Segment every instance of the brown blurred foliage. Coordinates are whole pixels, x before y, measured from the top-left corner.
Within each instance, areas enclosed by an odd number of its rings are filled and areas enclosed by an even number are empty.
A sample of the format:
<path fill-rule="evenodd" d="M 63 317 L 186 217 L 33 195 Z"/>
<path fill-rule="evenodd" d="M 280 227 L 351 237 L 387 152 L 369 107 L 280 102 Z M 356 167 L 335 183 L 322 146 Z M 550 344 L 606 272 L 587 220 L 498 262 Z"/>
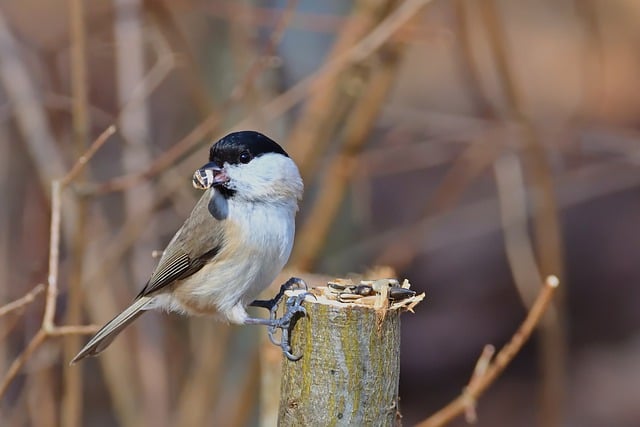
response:
<path fill-rule="evenodd" d="M 460 393 L 484 344 L 502 345 L 521 321 L 547 273 L 561 277 L 561 291 L 533 341 L 478 403 L 478 426 L 640 425 L 638 360 L 640 348 L 638 194 L 640 178 L 636 157 L 639 139 L 640 3 L 633 0 L 582 0 L 558 2 L 478 0 L 230 1 L 167 0 L 0 1 L 0 264 L 0 375 L 1 379 L 46 324 L 62 327 L 44 338 L 19 368 L 0 399 L 1 426 L 273 425 L 279 356 L 256 328 L 235 328 L 209 320 L 147 313 L 101 357 L 71 368 L 67 363 L 86 338 L 65 326 L 102 324 L 135 297 L 154 265 L 153 250 L 162 250 L 200 195 L 189 185 L 192 172 L 204 162 L 209 144 L 232 129 L 257 129 L 281 142 L 300 166 L 307 186 L 290 267 L 306 278 L 312 273 L 342 275 L 388 264 L 428 296 L 416 314 L 403 318 L 401 405 L 405 425 L 421 421 Z M 43 320 L 50 259 L 51 182 L 64 176 L 89 145 L 111 124 L 118 128 L 62 194 L 57 294 L 50 324 Z"/>

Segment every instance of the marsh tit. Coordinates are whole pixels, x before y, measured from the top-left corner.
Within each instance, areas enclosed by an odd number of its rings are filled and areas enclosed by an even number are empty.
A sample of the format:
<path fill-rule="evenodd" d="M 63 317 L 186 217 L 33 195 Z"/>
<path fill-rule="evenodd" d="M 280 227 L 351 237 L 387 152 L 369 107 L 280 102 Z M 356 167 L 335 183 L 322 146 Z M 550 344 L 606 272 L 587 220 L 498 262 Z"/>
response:
<path fill-rule="evenodd" d="M 297 359 L 290 351 L 288 333 L 294 318 L 305 313 L 299 297 L 288 300 L 286 313 L 280 318 L 276 318 L 277 305 L 287 287 L 304 284 L 300 279 L 290 279 L 272 301 L 255 301 L 256 297 L 272 283 L 283 268 L 291 253 L 295 231 L 295 216 L 303 191 L 303 183 L 297 167 L 281 146 L 260 132 L 244 131 L 229 134 L 215 143 L 209 151 L 209 162 L 194 173 L 193 186 L 206 190 L 187 219 L 168 244 L 149 280 L 131 305 L 100 329 L 70 363 L 102 352 L 122 330 L 147 310 L 160 309 L 190 315 L 212 315 L 235 324 L 259 324 L 268 326 L 270 339 L 278 328 L 282 330 L 281 348 L 289 359 Z M 268 308 L 271 313 L 270 318 L 251 318 L 245 309 L 250 305 Z"/>

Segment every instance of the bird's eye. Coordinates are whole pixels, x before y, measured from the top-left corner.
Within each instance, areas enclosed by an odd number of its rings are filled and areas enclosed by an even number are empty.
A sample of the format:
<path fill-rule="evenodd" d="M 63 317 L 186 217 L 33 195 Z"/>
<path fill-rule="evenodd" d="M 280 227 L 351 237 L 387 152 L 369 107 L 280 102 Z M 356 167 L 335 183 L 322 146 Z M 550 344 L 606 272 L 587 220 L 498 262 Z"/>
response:
<path fill-rule="evenodd" d="M 245 164 L 249 162 L 252 158 L 251 154 L 247 151 L 244 151 L 240 154 L 239 159 L 240 162 Z"/>

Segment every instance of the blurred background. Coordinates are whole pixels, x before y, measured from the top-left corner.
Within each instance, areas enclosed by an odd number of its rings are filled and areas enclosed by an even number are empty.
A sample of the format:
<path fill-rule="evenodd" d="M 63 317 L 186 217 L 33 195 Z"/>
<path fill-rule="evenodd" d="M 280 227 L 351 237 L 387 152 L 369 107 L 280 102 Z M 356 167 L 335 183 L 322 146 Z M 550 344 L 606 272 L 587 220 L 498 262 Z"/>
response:
<path fill-rule="evenodd" d="M 428 295 L 415 314 L 403 315 L 401 409 L 405 426 L 423 420 L 461 392 L 485 343 L 502 346 L 520 324 L 547 274 L 556 274 L 562 289 L 538 332 L 478 403 L 479 426 L 640 426 L 640 286 L 640 226 L 640 148 L 640 2 L 633 0 L 404 0 L 251 1 L 153 0 L 2 0 L 0 14 L 0 307 L 48 281 L 51 179 L 62 177 L 99 134 L 115 123 L 117 130 L 64 193 L 56 325 L 101 325 L 127 305 L 145 283 L 156 262 L 152 253 L 163 248 L 201 194 L 190 186 L 192 172 L 206 160 L 208 145 L 231 130 L 255 128 L 280 142 L 299 165 L 307 186 L 289 271 L 320 284 L 323 276 L 343 276 L 386 265 Z M 4 390 L 0 402 L 0 423 L 4 426 L 217 426 L 274 425 L 280 356 L 278 349 L 264 343 L 260 330 L 149 312 L 99 357 L 69 369 L 68 362 L 88 337 L 70 334 L 47 339 L 32 352 Z M 40 329 L 44 308 L 42 286 L 31 303 L 0 317 L 0 379 Z"/>

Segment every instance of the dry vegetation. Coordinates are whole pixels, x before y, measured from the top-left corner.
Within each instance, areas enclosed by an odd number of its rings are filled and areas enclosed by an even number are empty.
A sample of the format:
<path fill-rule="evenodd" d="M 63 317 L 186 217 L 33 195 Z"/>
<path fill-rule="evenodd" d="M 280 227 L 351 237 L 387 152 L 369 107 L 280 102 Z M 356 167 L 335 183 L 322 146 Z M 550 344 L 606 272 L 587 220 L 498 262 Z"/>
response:
<path fill-rule="evenodd" d="M 190 187 L 191 173 L 203 162 L 209 142 L 233 129 L 259 129 L 282 143 L 299 165 L 307 186 L 289 269 L 317 284 L 324 280 L 311 272 L 343 275 L 375 265 L 388 265 L 428 295 L 417 315 L 405 316 L 400 408 L 406 424 L 444 425 L 463 413 L 480 425 L 638 425 L 640 412 L 634 401 L 640 382 L 630 361 L 640 358 L 638 300 L 637 188 L 640 183 L 636 157 L 640 106 L 637 87 L 640 7 L 634 1 L 500 2 L 493 0 L 356 0 L 352 2 L 147 0 L 40 2 L 0 2 L 0 184 L 4 201 L 0 214 L 0 420 L 1 426 L 199 426 L 274 425 L 280 355 L 255 328 L 237 328 L 203 319 L 188 319 L 157 313 L 145 315 L 101 357 L 71 368 L 67 365 L 87 335 L 129 303 L 154 267 L 153 252 L 162 248 L 200 195 Z M 498 383 L 493 383 L 520 350 L 539 320 L 539 333 Z M 493 358 L 493 347 L 487 345 L 465 390 L 459 394 L 478 354 L 489 341 L 502 349 Z M 550 306 L 554 285 L 553 274 L 562 284 Z"/>

